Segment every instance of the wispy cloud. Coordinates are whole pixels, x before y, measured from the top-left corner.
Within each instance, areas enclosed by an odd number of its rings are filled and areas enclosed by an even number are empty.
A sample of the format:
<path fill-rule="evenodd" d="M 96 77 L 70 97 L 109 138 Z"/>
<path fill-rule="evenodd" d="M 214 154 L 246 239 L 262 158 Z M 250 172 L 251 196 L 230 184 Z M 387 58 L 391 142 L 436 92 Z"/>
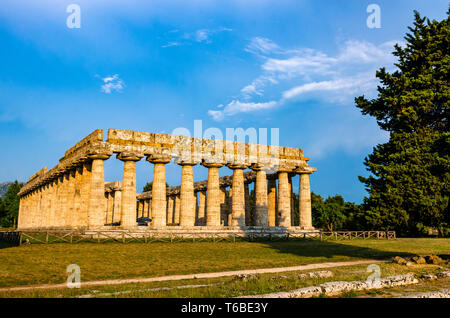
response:
<path fill-rule="evenodd" d="M 312 48 L 285 49 L 267 38 L 256 37 L 252 39 L 244 50 L 261 58 L 261 75 L 240 90 L 240 94 L 220 110 L 211 110 L 207 113 L 215 120 L 221 120 L 228 116 L 235 115 L 239 113 L 257 111 L 263 109 L 275 108 L 293 100 L 314 99 L 340 104 L 351 103 L 354 97 L 360 94 L 374 94 L 377 82 L 375 72 L 379 67 L 393 65 L 394 58 L 391 52 L 396 41 L 390 41 L 377 45 L 364 41 L 351 40 L 344 42 L 334 57 Z M 260 100 L 265 96 L 265 89 L 270 86 L 272 90 L 278 91 L 279 99 L 266 102 Z M 258 98 L 258 102 L 252 102 L 252 98 Z"/>
<path fill-rule="evenodd" d="M 114 91 L 121 92 L 124 86 L 124 82 L 120 79 L 118 74 L 114 74 L 113 76 L 109 76 L 102 78 L 103 83 L 104 83 L 101 87 L 101 91 L 107 94 L 109 94 L 113 92 Z"/>
<path fill-rule="evenodd" d="M 216 29 L 203 28 L 192 32 L 186 32 L 182 33 L 178 30 L 169 31 L 169 37 L 175 37 L 169 41 L 165 44 L 160 47 L 164 48 L 175 46 L 179 46 L 194 43 L 203 43 L 207 44 L 212 43 L 212 37 L 217 34 L 223 32 L 231 32 L 232 29 L 224 27 L 220 27 Z"/>

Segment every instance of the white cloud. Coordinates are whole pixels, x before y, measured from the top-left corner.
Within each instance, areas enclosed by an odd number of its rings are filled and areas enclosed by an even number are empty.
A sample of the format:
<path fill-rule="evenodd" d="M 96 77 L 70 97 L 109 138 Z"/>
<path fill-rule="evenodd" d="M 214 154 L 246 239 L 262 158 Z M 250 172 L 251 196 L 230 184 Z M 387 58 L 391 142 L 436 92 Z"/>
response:
<path fill-rule="evenodd" d="M 255 54 L 260 54 L 258 53 L 266 54 L 280 51 L 280 47 L 277 44 L 270 40 L 266 38 L 260 37 L 254 37 L 250 42 L 245 49 L 245 51 Z"/>
<path fill-rule="evenodd" d="M 227 116 L 231 116 L 243 112 L 250 112 L 270 108 L 287 103 L 292 100 L 299 100 L 303 98 L 309 98 L 342 104 L 352 102 L 354 97 L 362 94 L 370 95 L 375 93 L 377 82 L 375 75 L 376 70 L 382 66 L 392 69 L 395 58 L 392 54 L 394 44 L 399 42 L 390 41 L 378 45 L 365 41 L 351 40 L 344 42 L 342 46 L 338 48 L 338 53 L 333 56 L 311 48 L 285 49 L 268 39 L 259 37 L 254 37 L 244 50 L 262 58 L 261 70 L 262 74 L 240 90 L 241 94 L 226 106 L 224 110 L 220 112 L 220 116 L 213 110 L 208 113 L 216 120 L 222 120 Z M 251 99 L 255 97 L 262 98 L 268 85 L 280 95 L 279 101 L 252 103 Z M 264 105 L 267 107 L 259 107 L 255 105 Z M 245 99 L 245 103 L 238 101 Z"/>
<path fill-rule="evenodd" d="M 179 35 L 179 30 L 172 31 L 168 32 L 177 35 L 175 40 L 167 42 L 166 44 L 161 46 L 163 48 L 174 46 L 179 46 L 192 43 L 193 42 L 202 43 L 206 43 L 208 44 L 212 42 L 212 36 L 219 33 L 224 32 L 229 32 L 233 30 L 225 27 L 221 27 L 216 29 L 206 29 L 208 28 L 199 29 L 193 32 L 188 32 L 181 34 L 183 35 Z"/>
<path fill-rule="evenodd" d="M 209 110 L 208 113 L 214 120 L 219 121 L 225 118 L 225 116 L 229 116 L 234 115 L 238 113 L 245 112 L 251 112 L 260 110 L 269 109 L 276 107 L 279 104 L 275 101 L 261 103 L 249 102 L 251 103 L 241 102 L 238 100 L 233 100 L 224 107 L 223 110 Z M 222 105 L 221 109 L 224 106 Z"/>
<path fill-rule="evenodd" d="M 118 74 L 114 74 L 113 76 L 110 76 L 102 78 L 102 80 L 104 83 L 101 87 L 101 91 L 107 94 L 109 94 L 113 92 L 114 91 L 121 92 L 124 86 L 124 82 L 119 78 Z"/>

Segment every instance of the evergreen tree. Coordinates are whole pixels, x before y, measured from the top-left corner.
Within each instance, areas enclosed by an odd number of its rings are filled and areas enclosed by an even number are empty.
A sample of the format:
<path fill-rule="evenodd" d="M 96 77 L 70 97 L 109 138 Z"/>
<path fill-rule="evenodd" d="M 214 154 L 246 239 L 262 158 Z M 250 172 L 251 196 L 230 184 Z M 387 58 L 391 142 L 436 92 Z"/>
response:
<path fill-rule="evenodd" d="M 394 229 L 404 234 L 418 234 L 426 227 L 436 227 L 442 236 L 449 228 L 449 190 L 450 168 L 449 95 L 450 39 L 449 10 L 446 19 L 438 21 L 423 18 L 415 10 L 415 19 L 413 27 L 409 27 L 410 32 L 405 37 L 406 47 L 396 45 L 393 53 L 398 59 L 396 72 L 390 73 L 382 67 L 376 74 L 382 84 L 378 88 L 378 95 L 376 99 L 368 100 L 363 96 L 354 99 L 363 114 L 375 117 L 380 127 L 390 133 L 389 142 L 377 145 L 366 159 L 364 163 L 371 174 L 368 178 L 359 177 L 366 187 L 370 197 L 364 199 L 364 208 L 366 212 L 366 218 L 371 227 L 379 229 Z"/>
<path fill-rule="evenodd" d="M 23 185 L 23 183 L 18 183 L 20 182 L 16 181 L 9 186 L 7 191 L 4 196 L 0 205 L 0 226 L 5 227 L 12 227 L 16 226 L 18 217 L 19 205 L 20 199 L 19 201 L 18 193 Z"/>

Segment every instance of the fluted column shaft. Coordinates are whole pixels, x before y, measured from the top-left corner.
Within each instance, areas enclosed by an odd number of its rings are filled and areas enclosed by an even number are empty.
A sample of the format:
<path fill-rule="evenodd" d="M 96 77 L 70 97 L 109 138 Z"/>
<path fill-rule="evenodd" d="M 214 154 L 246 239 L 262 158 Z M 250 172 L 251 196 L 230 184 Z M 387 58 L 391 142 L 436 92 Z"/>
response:
<path fill-rule="evenodd" d="M 175 224 L 179 224 L 180 222 L 180 217 L 181 205 L 180 200 L 180 196 L 179 194 L 174 196 L 174 210 L 173 223 Z"/>
<path fill-rule="evenodd" d="M 206 226 L 206 191 L 199 191 L 198 196 L 198 218 L 197 216 L 198 221 L 198 225 L 204 226 L 205 224 Z"/>
<path fill-rule="evenodd" d="M 105 191 L 104 178 L 104 160 L 110 157 L 108 156 L 94 156 L 92 159 L 92 166 L 91 170 L 89 203 L 88 218 L 88 225 L 90 229 L 100 228 L 100 227 L 104 226 L 104 214 L 105 210 L 104 203 L 104 195 Z"/>
<path fill-rule="evenodd" d="M 247 168 L 247 166 L 241 165 L 229 165 L 230 168 L 233 169 L 233 173 L 231 193 L 231 223 L 230 225 L 236 227 L 242 227 L 246 226 L 246 210 L 245 193 L 244 178 L 243 169 Z"/>
<path fill-rule="evenodd" d="M 122 196 L 122 192 L 121 190 L 119 191 L 115 191 L 114 194 L 113 212 L 112 215 L 112 223 L 116 223 L 120 221 L 121 213 L 121 206 Z"/>
<path fill-rule="evenodd" d="M 193 166 L 196 163 L 180 163 L 182 166 L 181 182 L 180 191 L 180 226 L 195 226 L 195 207 L 194 196 L 193 173 Z"/>
<path fill-rule="evenodd" d="M 252 225 L 251 211 L 250 196 L 249 190 L 249 186 L 246 182 L 244 185 L 245 209 L 245 222 L 246 226 L 248 226 Z"/>
<path fill-rule="evenodd" d="M 67 216 L 65 226 L 71 228 L 75 226 L 76 220 L 75 209 L 74 205 L 75 201 L 75 170 L 70 170 L 67 175 Z"/>
<path fill-rule="evenodd" d="M 276 218 L 277 208 L 277 194 L 276 179 L 272 178 L 268 180 L 268 225 L 271 226 L 276 226 L 276 222 L 277 216 Z"/>
<path fill-rule="evenodd" d="M 278 226 L 289 227 L 291 226 L 291 207 L 289 183 L 288 176 L 288 172 L 279 172 L 278 177 L 278 217 L 279 215 L 278 222 Z"/>
<path fill-rule="evenodd" d="M 263 170 L 258 168 L 256 173 L 255 192 L 255 226 L 268 226 L 268 212 L 267 189 L 267 183 L 266 172 Z M 254 169 L 256 168 L 251 168 Z"/>
<path fill-rule="evenodd" d="M 219 174 L 218 168 L 224 165 L 220 164 L 209 163 L 207 164 L 204 163 L 202 164 L 208 168 L 207 195 L 206 200 L 206 226 L 220 226 L 220 218 L 221 214 L 220 199 Z"/>
<path fill-rule="evenodd" d="M 92 162 L 89 161 L 82 164 L 82 170 L 80 190 L 80 213 L 78 219 L 78 226 L 84 228 L 89 226 L 89 219 L 88 215 L 89 211 L 89 206 L 90 190 L 91 184 L 92 166 Z"/>
<path fill-rule="evenodd" d="M 57 194 L 57 203 L 55 209 L 56 226 L 59 227 L 63 227 L 65 223 L 66 211 L 66 201 L 67 199 L 65 189 L 66 185 L 64 173 L 58 177 Z"/>
<path fill-rule="evenodd" d="M 311 205 L 311 195 L 310 190 L 309 173 L 300 173 L 299 190 L 299 205 L 300 227 L 305 228 L 303 229 L 308 229 L 312 228 Z"/>
<path fill-rule="evenodd" d="M 123 152 L 117 155 L 118 159 L 124 162 L 122 186 L 121 218 L 121 227 L 133 227 L 137 226 L 136 219 L 136 211 L 137 207 L 136 194 L 136 161 L 138 161 L 144 156 L 139 154 Z"/>
<path fill-rule="evenodd" d="M 112 224 L 113 222 L 113 218 L 114 200 L 114 193 L 112 192 L 108 192 L 107 195 L 107 203 L 106 220 L 106 224 Z"/>
<path fill-rule="evenodd" d="M 167 225 L 166 219 L 167 217 L 166 204 L 167 206 L 166 197 L 166 188 L 165 169 L 165 165 L 170 161 L 170 157 L 166 156 L 150 156 L 146 159 L 154 164 L 153 180 L 152 191 L 151 210 L 152 216 L 152 227 L 163 227 Z"/>

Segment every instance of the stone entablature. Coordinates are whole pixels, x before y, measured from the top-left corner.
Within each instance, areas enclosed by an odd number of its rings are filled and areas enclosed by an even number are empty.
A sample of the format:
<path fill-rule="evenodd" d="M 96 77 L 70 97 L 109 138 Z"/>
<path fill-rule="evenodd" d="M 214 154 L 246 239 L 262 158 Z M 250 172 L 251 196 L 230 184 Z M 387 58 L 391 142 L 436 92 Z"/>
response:
<path fill-rule="evenodd" d="M 194 203 L 197 193 L 202 202 L 204 225 L 219 226 L 223 219 L 223 201 L 229 199 L 232 210 L 228 215 L 228 223 L 237 226 L 242 226 L 248 223 L 248 184 L 255 182 L 255 200 L 256 204 L 255 221 L 257 226 L 275 226 L 271 220 L 285 220 L 275 225 L 292 226 L 289 215 L 293 176 L 300 174 L 300 207 L 302 224 L 306 228 L 311 228 L 309 175 L 317 169 L 309 167 L 301 149 L 228 141 L 204 139 L 126 130 L 108 129 L 107 140 L 103 142 L 103 130 L 98 129 L 67 150 L 57 165 L 50 169 L 44 168 L 33 175 L 20 191 L 19 228 L 101 228 L 107 224 L 118 223 L 123 227 L 136 227 L 137 200 L 150 199 L 148 209 L 152 211 L 152 227 L 165 227 L 168 223 L 167 210 L 172 203 L 168 199 L 178 195 L 180 201 L 177 206 L 181 207 L 178 218 L 183 226 L 194 226 L 198 205 Z M 144 158 L 154 166 L 154 185 L 152 193 L 136 194 L 136 179 L 135 162 Z M 124 163 L 124 173 L 122 182 L 104 183 L 104 162 L 114 154 Z M 167 190 L 165 184 L 165 165 L 172 160 L 182 167 L 181 185 Z M 192 166 L 200 164 L 208 169 L 208 180 L 194 183 Z M 218 169 L 225 165 L 233 170 L 233 175 L 219 178 Z M 281 200 L 281 209 L 275 211 L 277 204 L 270 200 Z M 230 188 L 229 198 L 225 198 L 223 188 Z M 276 179 L 280 183 L 278 197 L 276 193 Z M 267 179 L 272 194 L 268 195 Z M 115 213 L 110 216 L 109 209 L 115 209 Z M 254 171 L 243 172 L 247 167 Z M 278 213 L 275 219 L 273 213 Z"/>

